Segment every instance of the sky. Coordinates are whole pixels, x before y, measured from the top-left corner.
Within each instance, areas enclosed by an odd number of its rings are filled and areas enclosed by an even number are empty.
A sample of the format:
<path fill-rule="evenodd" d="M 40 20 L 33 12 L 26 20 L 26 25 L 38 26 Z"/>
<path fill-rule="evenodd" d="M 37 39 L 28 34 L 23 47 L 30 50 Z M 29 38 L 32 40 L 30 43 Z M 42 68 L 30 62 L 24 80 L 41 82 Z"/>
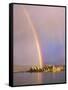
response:
<path fill-rule="evenodd" d="M 43 64 L 65 64 L 65 8 L 63 7 L 54 7 L 42 6 L 38 6 L 22 5 L 14 5 L 13 14 L 13 30 L 14 34 L 13 35 L 13 50 L 14 52 L 13 57 L 14 61 L 14 65 L 35 65 L 39 63 L 38 56 L 37 48 L 36 43 L 35 36 L 34 38 L 34 33 L 32 32 L 32 28 L 28 21 L 27 16 L 25 14 L 24 9 L 26 10 L 28 15 L 29 15 L 30 19 L 31 22 L 37 34 L 38 39 L 39 43 L 38 41 L 40 47 L 42 59 Z"/>

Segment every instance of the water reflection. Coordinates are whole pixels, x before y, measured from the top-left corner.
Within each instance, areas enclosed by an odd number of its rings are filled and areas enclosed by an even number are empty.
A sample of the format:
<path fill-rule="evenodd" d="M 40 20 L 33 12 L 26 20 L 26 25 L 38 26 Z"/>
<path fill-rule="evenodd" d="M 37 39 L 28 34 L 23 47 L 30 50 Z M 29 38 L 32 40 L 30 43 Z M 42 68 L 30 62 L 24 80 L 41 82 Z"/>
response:
<path fill-rule="evenodd" d="M 42 82 L 42 74 L 43 73 L 39 72 L 35 75 L 37 75 L 37 80 L 38 82 L 37 83 L 41 84 Z"/>
<path fill-rule="evenodd" d="M 65 72 L 56 73 L 48 72 L 49 73 L 43 72 L 33 72 L 35 73 L 31 72 L 33 73 L 14 73 L 14 80 L 13 81 L 14 85 L 26 85 L 37 84 L 41 84 L 54 83 L 60 83 L 65 82 Z"/>

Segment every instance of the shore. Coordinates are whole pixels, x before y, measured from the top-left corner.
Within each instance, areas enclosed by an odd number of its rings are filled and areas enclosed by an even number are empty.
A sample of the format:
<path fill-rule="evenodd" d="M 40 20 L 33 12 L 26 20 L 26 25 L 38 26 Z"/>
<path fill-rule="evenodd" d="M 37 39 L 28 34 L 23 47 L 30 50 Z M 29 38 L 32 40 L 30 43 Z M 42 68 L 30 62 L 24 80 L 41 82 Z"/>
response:
<path fill-rule="evenodd" d="M 38 66 L 34 66 L 29 69 L 28 72 L 59 72 L 64 71 L 65 67 L 64 65 L 45 65 L 45 66 L 41 68 L 41 67 Z"/>

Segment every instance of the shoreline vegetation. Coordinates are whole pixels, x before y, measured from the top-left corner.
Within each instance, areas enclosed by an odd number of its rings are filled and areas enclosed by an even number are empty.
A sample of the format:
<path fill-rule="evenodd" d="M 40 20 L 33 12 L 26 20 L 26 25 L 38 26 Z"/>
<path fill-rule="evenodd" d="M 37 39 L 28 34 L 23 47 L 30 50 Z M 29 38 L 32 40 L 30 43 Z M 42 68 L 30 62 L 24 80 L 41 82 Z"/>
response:
<path fill-rule="evenodd" d="M 36 66 L 34 66 L 30 68 L 27 72 L 59 72 L 64 71 L 65 67 L 64 65 L 45 65 L 45 66 L 41 68 L 42 67 Z"/>
<path fill-rule="evenodd" d="M 40 65 L 28 66 L 22 66 L 14 65 L 13 73 L 14 71 L 14 73 L 23 72 L 23 73 L 26 72 L 31 72 L 29 73 L 36 72 L 60 72 L 65 70 L 65 65 L 52 65 L 46 64 L 44 65 L 43 66 L 43 67 L 38 66 Z"/>

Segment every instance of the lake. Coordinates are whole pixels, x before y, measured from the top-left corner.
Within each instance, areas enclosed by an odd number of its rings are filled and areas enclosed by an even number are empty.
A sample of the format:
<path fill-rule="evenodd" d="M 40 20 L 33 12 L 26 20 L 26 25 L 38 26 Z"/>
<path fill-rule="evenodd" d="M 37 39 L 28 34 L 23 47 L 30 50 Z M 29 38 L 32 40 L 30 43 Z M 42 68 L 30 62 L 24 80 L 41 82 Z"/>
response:
<path fill-rule="evenodd" d="M 53 83 L 64 83 L 65 81 L 65 72 L 64 71 L 55 73 L 51 72 L 31 72 L 33 73 L 27 72 L 21 72 L 12 74 L 14 75 L 13 78 L 14 76 L 13 80 L 13 84 L 14 86 L 19 85 L 25 85 L 38 84 L 46 84 L 50 83 L 48 84 Z"/>

